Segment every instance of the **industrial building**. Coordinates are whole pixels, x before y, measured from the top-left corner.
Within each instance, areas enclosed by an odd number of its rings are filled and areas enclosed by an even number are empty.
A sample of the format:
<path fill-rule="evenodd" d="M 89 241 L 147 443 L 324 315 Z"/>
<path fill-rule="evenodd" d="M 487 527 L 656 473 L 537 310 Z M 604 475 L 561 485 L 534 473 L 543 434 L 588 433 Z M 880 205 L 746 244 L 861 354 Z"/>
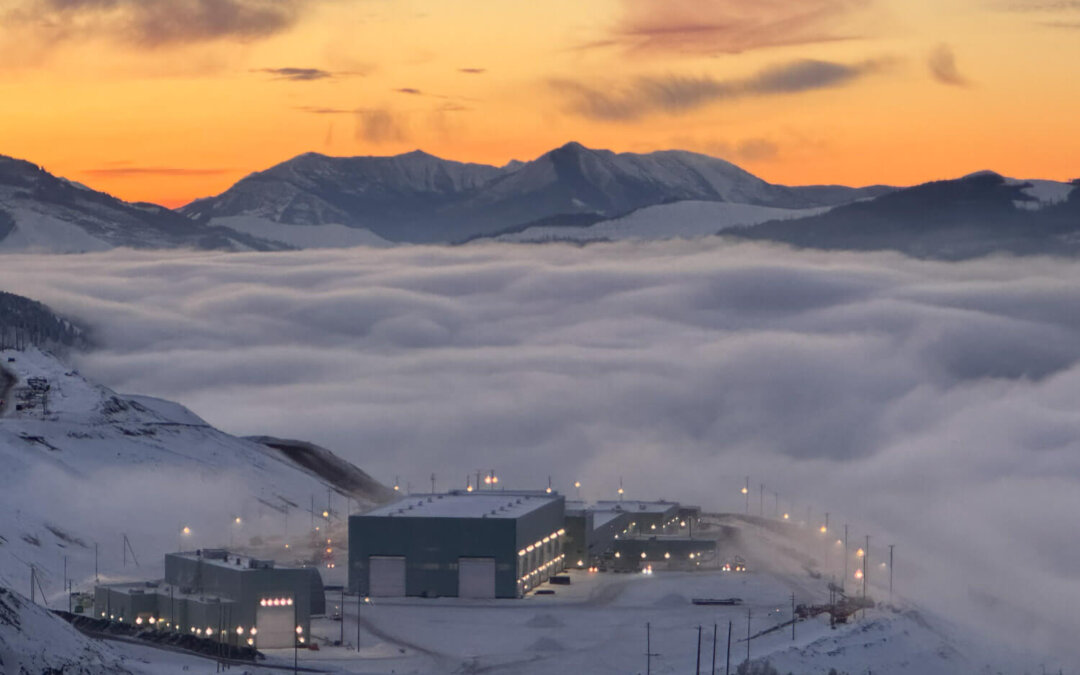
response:
<path fill-rule="evenodd" d="M 165 580 L 130 584 L 101 585 L 96 587 L 94 612 L 97 617 L 159 629 L 192 633 L 204 637 L 213 637 L 231 644 L 268 648 L 290 647 L 310 634 L 310 616 L 325 613 L 325 595 L 321 578 L 316 568 L 279 567 L 272 561 L 237 556 L 221 549 L 205 549 L 198 551 L 165 555 Z"/>
<path fill-rule="evenodd" d="M 646 566 L 670 569 L 689 569 L 716 564 L 717 541 L 710 539 L 695 539 L 678 535 L 656 535 L 620 537 L 614 544 L 614 552 L 609 562 L 615 570 L 636 570 Z"/>
<path fill-rule="evenodd" d="M 597 512 L 621 514 L 627 514 L 630 522 L 623 527 L 625 531 L 618 534 L 658 534 L 673 533 L 677 531 L 679 526 L 679 514 L 680 504 L 663 500 L 655 501 L 620 500 L 620 501 L 598 501 L 593 509 Z"/>
<path fill-rule="evenodd" d="M 416 596 L 428 597 L 519 598 L 565 568 L 564 543 L 566 538 L 564 497 L 554 492 L 453 491 L 446 494 L 414 495 L 349 519 L 349 589 L 375 597 Z"/>

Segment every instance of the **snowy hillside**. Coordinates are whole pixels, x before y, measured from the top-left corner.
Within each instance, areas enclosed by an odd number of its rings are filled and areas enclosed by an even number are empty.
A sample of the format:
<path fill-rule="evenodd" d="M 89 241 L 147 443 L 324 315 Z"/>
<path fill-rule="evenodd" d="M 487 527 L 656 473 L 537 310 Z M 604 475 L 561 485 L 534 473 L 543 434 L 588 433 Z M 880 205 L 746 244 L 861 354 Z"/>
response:
<path fill-rule="evenodd" d="M 602 221 L 592 225 L 575 227 L 543 226 L 530 227 L 518 232 L 492 237 L 499 242 L 538 243 L 550 241 L 581 241 L 653 240 L 709 236 L 725 229 L 752 225 L 768 221 L 804 217 L 824 212 L 828 207 L 809 209 L 786 209 L 737 203 L 692 201 L 685 201 L 643 208 L 619 218 Z"/>
<path fill-rule="evenodd" d="M 956 260 L 1002 253 L 1021 255 L 1074 255 L 1080 251 L 1080 192 L 1074 183 L 1016 180 L 985 170 L 954 180 L 938 181 L 900 190 L 872 199 L 839 206 L 825 213 L 789 220 L 767 222 L 730 233 L 738 237 L 781 242 L 800 247 L 834 250 L 896 250 L 915 257 Z"/>
<path fill-rule="evenodd" d="M 123 674 L 131 671 L 122 663 L 120 653 L 109 644 L 87 638 L 79 633 L 66 622 L 23 597 L 5 588 L 0 587 L 0 672 L 14 674 L 63 673 L 73 675 L 93 675 L 99 673 Z"/>
<path fill-rule="evenodd" d="M 0 366 L 17 381 L 0 396 L 8 400 L 0 416 L 0 523 L 0 585 L 27 589 L 33 565 L 43 593 L 54 606 L 63 601 L 64 558 L 75 588 L 86 590 L 94 580 L 96 544 L 100 578 L 153 578 L 165 552 L 182 547 L 241 545 L 267 557 L 302 556 L 315 516 L 329 510 L 325 526 L 340 527 L 349 511 L 384 501 L 391 493 L 354 466 L 344 465 L 365 482 L 354 478 L 351 489 L 340 489 L 302 460 L 258 443 L 219 432 L 179 404 L 141 396 L 124 396 L 88 381 L 48 354 L 33 350 L 0 352 Z M 134 551 L 123 551 L 122 536 L 126 534 Z M 297 539 L 289 551 L 283 545 Z"/>
<path fill-rule="evenodd" d="M 283 247 L 249 235 L 223 228 L 203 225 L 162 207 L 148 204 L 130 204 L 63 178 L 59 178 L 28 162 L 0 156 L 0 252 L 76 253 L 105 250 L 116 247 L 221 249 L 226 250 L 271 250 Z"/>
<path fill-rule="evenodd" d="M 227 216 L 229 217 L 211 218 L 210 223 L 214 226 L 223 226 L 236 231 L 279 243 L 284 246 L 301 249 L 316 248 L 345 248 L 357 246 L 384 247 L 395 245 L 363 227 L 349 227 L 336 223 L 304 225 L 296 225 L 274 221 L 268 218 L 256 216 Z"/>

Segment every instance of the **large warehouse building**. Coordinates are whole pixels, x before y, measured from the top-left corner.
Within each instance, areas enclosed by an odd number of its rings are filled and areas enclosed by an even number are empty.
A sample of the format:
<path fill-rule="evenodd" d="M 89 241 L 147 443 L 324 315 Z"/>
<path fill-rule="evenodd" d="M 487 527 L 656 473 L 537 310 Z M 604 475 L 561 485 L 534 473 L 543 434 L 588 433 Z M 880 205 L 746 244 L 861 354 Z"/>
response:
<path fill-rule="evenodd" d="M 95 614 L 99 618 L 216 638 L 240 646 L 246 645 L 261 648 L 292 647 L 296 639 L 309 635 L 311 614 L 325 614 L 325 595 L 318 569 L 277 567 L 273 562 L 238 556 L 221 549 L 206 549 L 194 552 L 167 554 L 165 558 L 165 577 L 163 581 L 98 586 L 95 590 Z"/>
<path fill-rule="evenodd" d="M 349 517 L 349 588 L 374 597 L 417 596 L 430 597 L 519 598 L 565 568 L 565 555 L 563 551 L 565 499 L 556 493 L 495 491 L 453 491 L 446 494 L 414 495 L 367 513 Z"/>

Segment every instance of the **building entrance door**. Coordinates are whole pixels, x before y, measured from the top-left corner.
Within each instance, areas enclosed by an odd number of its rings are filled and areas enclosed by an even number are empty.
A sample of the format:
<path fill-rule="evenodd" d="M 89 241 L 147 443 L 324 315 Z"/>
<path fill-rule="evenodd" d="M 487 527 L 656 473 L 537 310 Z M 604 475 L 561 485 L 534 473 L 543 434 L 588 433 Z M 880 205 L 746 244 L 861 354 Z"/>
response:
<path fill-rule="evenodd" d="M 495 598 L 495 558 L 459 558 L 458 568 L 459 572 L 459 597 L 484 599 Z"/>
<path fill-rule="evenodd" d="M 369 596 L 374 597 L 403 597 L 406 593 L 406 559 L 402 556 L 369 556 Z"/>

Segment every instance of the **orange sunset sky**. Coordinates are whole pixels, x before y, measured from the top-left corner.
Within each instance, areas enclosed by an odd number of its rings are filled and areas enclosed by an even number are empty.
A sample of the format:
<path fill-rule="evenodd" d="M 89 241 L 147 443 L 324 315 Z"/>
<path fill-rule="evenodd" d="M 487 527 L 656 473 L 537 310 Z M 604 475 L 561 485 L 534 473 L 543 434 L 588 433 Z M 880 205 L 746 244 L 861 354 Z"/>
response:
<path fill-rule="evenodd" d="M 129 200 L 146 200 L 174 206 L 223 190 L 246 174 L 310 150 L 335 155 L 393 154 L 419 148 L 446 158 L 501 164 L 511 159 L 530 159 L 569 140 L 622 152 L 680 148 L 724 157 L 775 183 L 910 184 L 989 168 L 1015 177 L 1069 179 L 1080 177 L 1080 0 L 384 0 L 3 0 L 0 4 L 0 151 Z"/>

